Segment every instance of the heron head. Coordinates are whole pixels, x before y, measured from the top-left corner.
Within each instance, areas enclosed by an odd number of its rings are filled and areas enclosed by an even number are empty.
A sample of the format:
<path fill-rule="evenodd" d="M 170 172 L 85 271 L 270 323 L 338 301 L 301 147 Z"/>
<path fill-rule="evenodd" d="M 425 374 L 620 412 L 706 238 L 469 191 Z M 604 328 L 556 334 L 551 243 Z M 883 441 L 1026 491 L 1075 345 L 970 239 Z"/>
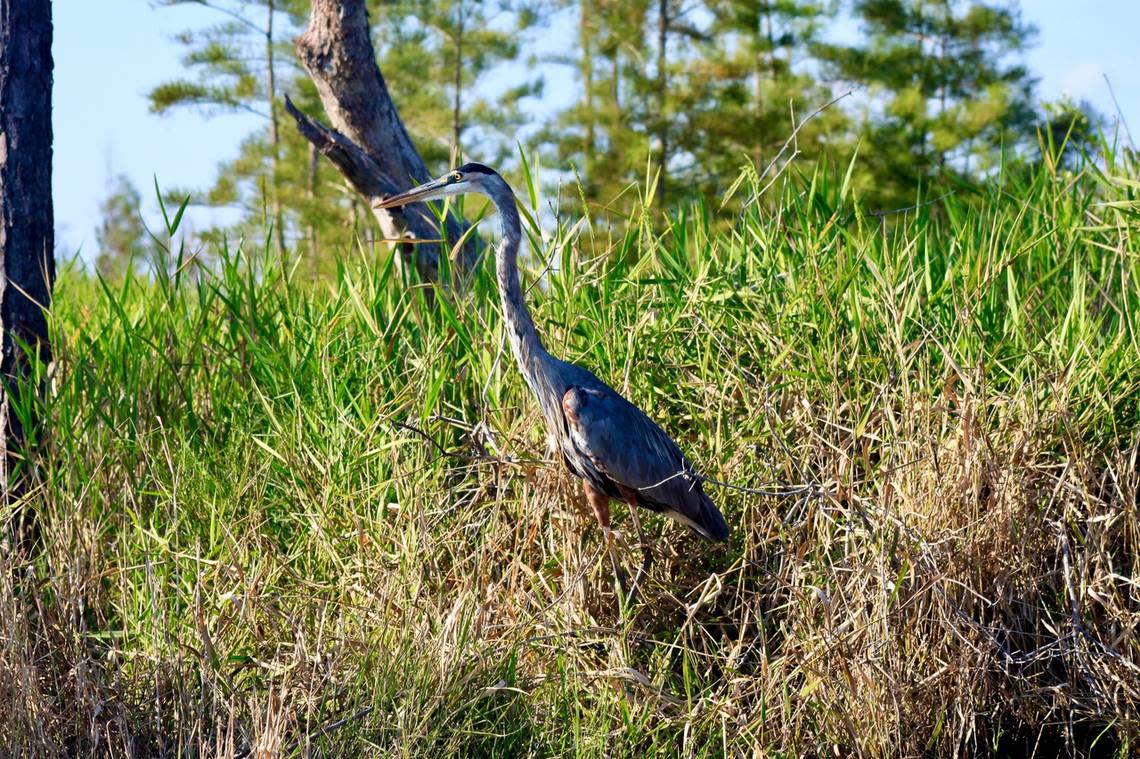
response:
<path fill-rule="evenodd" d="M 424 202 L 469 192 L 482 192 L 486 194 L 485 188 L 488 182 L 500 176 L 494 170 L 482 164 L 472 162 L 456 168 L 436 179 L 401 193 L 374 199 L 371 204 L 374 209 L 386 209 L 418 202 Z"/>

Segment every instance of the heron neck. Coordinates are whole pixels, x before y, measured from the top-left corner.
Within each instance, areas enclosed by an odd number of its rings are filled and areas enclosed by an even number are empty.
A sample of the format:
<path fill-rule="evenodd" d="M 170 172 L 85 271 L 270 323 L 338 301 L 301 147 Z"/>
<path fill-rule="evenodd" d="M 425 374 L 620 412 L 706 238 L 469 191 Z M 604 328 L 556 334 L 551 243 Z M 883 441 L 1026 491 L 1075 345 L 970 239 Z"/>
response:
<path fill-rule="evenodd" d="M 513 352 L 521 372 L 534 393 L 542 400 L 544 394 L 540 391 L 544 378 L 544 370 L 550 362 L 550 357 L 542 344 L 532 317 L 526 305 L 519 277 L 517 258 L 521 241 L 521 223 L 513 194 L 503 182 L 503 189 L 492 196 L 500 214 L 502 227 L 502 240 L 497 249 L 497 275 L 504 322 Z"/>

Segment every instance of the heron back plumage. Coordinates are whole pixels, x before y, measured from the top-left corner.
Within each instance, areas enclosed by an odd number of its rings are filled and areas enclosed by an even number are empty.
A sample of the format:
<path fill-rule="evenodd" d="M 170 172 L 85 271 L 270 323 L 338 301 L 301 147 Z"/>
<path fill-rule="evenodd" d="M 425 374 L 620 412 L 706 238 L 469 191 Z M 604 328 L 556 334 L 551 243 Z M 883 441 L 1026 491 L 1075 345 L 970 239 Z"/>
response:
<path fill-rule="evenodd" d="M 552 357 L 543 345 L 526 304 L 519 277 L 517 259 L 522 237 L 521 223 L 513 191 L 498 173 L 483 164 L 468 163 L 444 176 L 406 192 L 376 200 L 373 207 L 384 208 L 446 197 L 464 192 L 479 192 L 490 198 L 499 211 L 504 236 L 496 250 L 497 275 L 504 325 L 519 370 L 540 404 L 546 423 L 569 469 L 591 485 L 589 492 L 632 501 L 678 520 L 709 540 L 724 541 L 730 533 L 721 513 L 702 490 L 701 481 L 673 440 L 639 409 L 585 369 Z"/>
<path fill-rule="evenodd" d="M 634 492 L 639 505 L 673 518 L 708 540 L 722 541 L 728 538 L 729 530 L 720 512 L 704 492 L 698 475 L 672 439 L 642 411 L 595 377 L 588 375 L 591 381 L 570 386 L 562 396 L 562 409 L 565 420 L 563 454 L 572 471 L 616 498 L 624 498 L 623 489 Z"/>

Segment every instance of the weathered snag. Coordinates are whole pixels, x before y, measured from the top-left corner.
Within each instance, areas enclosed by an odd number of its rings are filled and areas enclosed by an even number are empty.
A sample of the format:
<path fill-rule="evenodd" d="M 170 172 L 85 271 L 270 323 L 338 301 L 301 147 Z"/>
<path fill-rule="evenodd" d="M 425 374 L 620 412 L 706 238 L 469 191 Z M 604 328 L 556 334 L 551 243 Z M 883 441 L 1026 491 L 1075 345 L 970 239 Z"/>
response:
<path fill-rule="evenodd" d="M 307 30 L 294 41 L 298 57 L 314 83 L 333 129 L 326 128 L 288 105 L 302 133 L 328 156 L 358 192 L 368 198 L 409 189 L 432 176 L 415 148 L 397 112 L 375 58 L 364 0 L 314 0 Z M 441 235 L 434 214 L 421 203 L 406 207 L 402 221 L 390 211 L 374 210 L 386 238 L 393 239 L 441 240 Z M 449 214 L 446 220 L 446 249 L 459 272 L 471 271 L 478 260 L 478 240 L 476 235 L 465 235 L 467 224 Z M 420 275 L 430 281 L 438 281 L 440 245 L 426 242 L 401 247 L 404 255 L 413 257 Z M 380 187 L 383 191 L 373 194 L 363 188 Z"/>

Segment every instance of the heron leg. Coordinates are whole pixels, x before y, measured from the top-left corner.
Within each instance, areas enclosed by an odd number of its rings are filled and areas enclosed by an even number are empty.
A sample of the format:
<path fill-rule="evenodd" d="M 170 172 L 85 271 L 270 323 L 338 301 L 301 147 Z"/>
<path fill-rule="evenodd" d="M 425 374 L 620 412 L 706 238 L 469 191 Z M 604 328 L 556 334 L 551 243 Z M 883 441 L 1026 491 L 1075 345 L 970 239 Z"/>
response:
<path fill-rule="evenodd" d="M 643 560 L 637 571 L 633 584 L 633 593 L 637 592 L 638 587 L 648 572 L 653 562 L 653 555 L 649 541 L 645 533 L 638 514 L 637 493 L 631 489 L 621 486 L 621 492 L 629 507 L 631 520 L 638 534 L 639 546 L 642 552 Z"/>
<path fill-rule="evenodd" d="M 617 558 L 613 531 L 610 526 L 610 519 L 609 498 L 605 493 L 594 488 L 588 483 L 584 483 L 584 491 L 587 499 L 602 529 L 606 544 L 607 552 L 611 562 L 616 582 L 623 592 L 626 592 L 626 578 Z"/>

